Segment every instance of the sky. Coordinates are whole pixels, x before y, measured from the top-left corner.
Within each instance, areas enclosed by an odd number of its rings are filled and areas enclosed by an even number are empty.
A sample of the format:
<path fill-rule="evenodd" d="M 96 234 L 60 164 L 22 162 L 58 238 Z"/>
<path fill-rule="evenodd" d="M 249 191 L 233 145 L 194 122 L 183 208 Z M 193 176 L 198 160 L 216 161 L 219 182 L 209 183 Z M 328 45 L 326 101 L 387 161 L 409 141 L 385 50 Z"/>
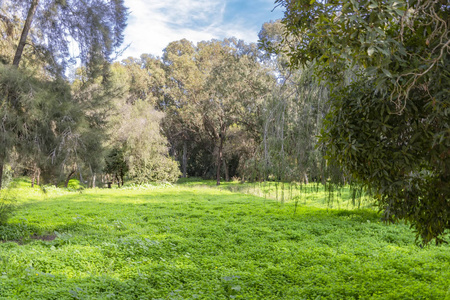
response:
<path fill-rule="evenodd" d="M 125 37 L 124 45 L 129 47 L 125 50 L 120 59 L 132 56 L 138 58 L 143 52 L 157 56 L 162 56 L 164 48 L 171 42 L 185 38 L 195 43 L 205 40 L 222 39 L 229 37 L 235 37 L 248 43 L 257 41 L 259 32 L 263 23 L 282 18 L 283 12 L 281 7 L 275 8 L 274 0 L 125 0 L 125 4 L 129 9 L 128 25 L 124 33 Z"/>

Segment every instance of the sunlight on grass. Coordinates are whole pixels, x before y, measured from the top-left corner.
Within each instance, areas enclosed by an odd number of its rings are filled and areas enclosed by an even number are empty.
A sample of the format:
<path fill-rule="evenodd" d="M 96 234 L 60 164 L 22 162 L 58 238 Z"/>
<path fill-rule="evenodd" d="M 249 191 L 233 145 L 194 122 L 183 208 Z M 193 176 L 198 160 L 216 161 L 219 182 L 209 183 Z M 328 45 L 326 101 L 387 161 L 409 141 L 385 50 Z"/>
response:
<path fill-rule="evenodd" d="M 414 244 L 414 235 L 406 225 L 384 225 L 375 211 L 367 209 L 351 210 L 322 208 L 329 206 L 321 202 L 322 194 L 309 195 L 305 205 L 298 206 L 294 215 L 294 201 L 282 203 L 267 198 L 231 191 L 232 183 L 226 188 L 206 188 L 199 185 L 214 186 L 209 183 L 188 182 L 172 186 L 118 189 L 93 189 L 74 191 L 20 187 L 19 209 L 7 225 L 0 228 L 0 266 L 1 272 L 0 298 L 11 299 L 195 299 L 417 299 L 445 299 L 450 296 L 450 252 L 448 246 L 430 246 L 422 249 Z M 43 235 L 55 235 L 53 240 L 39 240 Z"/>

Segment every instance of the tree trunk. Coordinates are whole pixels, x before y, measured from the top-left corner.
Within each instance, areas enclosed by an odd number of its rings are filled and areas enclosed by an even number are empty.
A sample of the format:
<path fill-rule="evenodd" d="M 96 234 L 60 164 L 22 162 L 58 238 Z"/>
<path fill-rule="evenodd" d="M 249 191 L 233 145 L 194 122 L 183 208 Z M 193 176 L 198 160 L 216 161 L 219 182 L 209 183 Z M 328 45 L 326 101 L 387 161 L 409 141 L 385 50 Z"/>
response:
<path fill-rule="evenodd" d="M 229 170 L 228 165 L 226 159 L 223 159 L 223 165 L 225 174 L 225 178 L 226 182 L 229 182 L 230 180 L 229 174 Z"/>
<path fill-rule="evenodd" d="M 33 173 L 31 183 L 31 187 L 33 187 L 36 185 L 34 184 L 39 185 L 40 169 L 38 168 L 36 162 L 33 166 Z"/>
<path fill-rule="evenodd" d="M 220 185 L 220 168 L 222 163 L 223 149 L 223 136 L 221 132 L 219 139 L 220 140 L 218 149 L 217 166 L 217 181 L 216 185 Z"/>
<path fill-rule="evenodd" d="M 76 169 L 73 169 L 69 174 L 67 177 L 66 181 L 65 182 L 65 188 L 68 188 L 68 184 L 70 179 L 73 175 L 74 173 L 75 175 Z"/>
<path fill-rule="evenodd" d="M 283 107 L 282 115 L 281 130 L 281 158 L 279 174 L 279 180 L 280 180 L 284 181 L 285 169 L 284 149 L 284 129 L 285 123 L 284 119 L 285 113 L 285 108 Z"/>
<path fill-rule="evenodd" d="M 183 143 L 183 149 L 182 166 L 182 173 L 183 173 L 182 177 L 185 178 L 187 177 L 187 143 L 185 140 Z"/>
<path fill-rule="evenodd" d="M 264 144 L 264 153 L 265 167 L 264 172 L 266 173 L 268 169 L 269 165 L 269 158 L 267 142 L 268 130 L 268 120 L 267 120 L 264 127 L 264 138 L 263 136 Z M 265 178 L 264 178 L 265 180 L 267 179 Z"/>
<path fill-rule="evenodd" d="M 118 188 L 120 188 L 120 180 L 118 175 L 116 172 L 115 176 L 117 181 Z"/>
<path fill-rule="evenodd" d="M 94 173 L 92 179 L 92 188 L 95 188 L 96 186 L 96 173 Z"/>
<path fill-rule="evenodd" d="M 2 184 L 3 172 L 3 161 L 1 158 L 0 163 L 0 189 L 2 188 Z"/>
<path fill-rule="evenodd" d="M 31 180 L 31 187 L 34 188 L 35 181 L 36 175 L 36 167 L 34 164 L 33 169 L 33 174 Z"/>
<path fill-rule="evenodd" d="M 33 18 L 36 10 L 39 3 L 39 0 L 33 0 L 28 11 L 27 17 L 24 25 L 19 43 L 13 60 L 13 65 L 17 67 L 19 65 L 26 42 Z"/>

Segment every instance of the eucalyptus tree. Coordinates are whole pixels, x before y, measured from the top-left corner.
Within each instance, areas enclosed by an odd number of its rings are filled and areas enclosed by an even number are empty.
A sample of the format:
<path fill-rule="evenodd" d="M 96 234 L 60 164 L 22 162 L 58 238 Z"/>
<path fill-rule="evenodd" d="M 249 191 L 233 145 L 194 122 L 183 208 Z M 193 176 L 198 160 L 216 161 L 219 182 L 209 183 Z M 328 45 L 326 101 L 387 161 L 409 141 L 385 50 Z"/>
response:
<path fill-rule="evenodd" d="M 247 45 L 232 39 L 222 41 L 201 42 L 198 46 L 199 60 L 205 62 L 201 67 L 204 72 L 208 72 L 206 83 L 207 93 L 200 103 L 202 121 L 206 132 L 214 142 L 215 146 L 216 166 L 216 177 L 217 185 L 220 185 L 221 166 L 223 162 L 223 151 L 228 135 L 229 129 L 233 126 L 239 126 L 249 132 L 256 130 L 256 126 L 261 109 L 261 105 L 268 92 L 268 83 L 271 79 L 267 72 L 259 62 L 256 53 L 256 45 Z"/>
<path fill-rule="evenodd" d="M 156 107 L 161 107 L 161 105 L 164 101 L 164 89 L 166 85 L 166 74 L 160 59 L 148 54 L 142 54 L 139 59 L 130 57 L 126 59 L 122 60 L 121 64 L 124 66 L 129 77 L 129 86 L 127 102 L 132 103 L 138 100 L 146 101 Z"/>
<path fill-rule="evenodd" d="M 395 1 L 391 0 L 335 1 L 303 1 L 277 0 L 286 10 L 283 21 L 286 26 L 286 36 L 296 37 L 298 43 L 287 48 L 293 65 L 303 64 L 314 59 L 317 63 L 316 75 L 329 81 L 332 90 L 330 101 L 331 107 L 322 136 L 322 140 L 332 161 L 341 165 L 353 177 L 372 190 L 386 221 L 395 222 L 402 219 L 410 222 L 417 232 L 417 237 L 426 243 L 434 239 L 441 243 L 450 228 L 450 154 L 449 112 L 450 102 L 450 30 L 450 7 L 447 1 Z M 352 73 L 349 81 L 348 73 Z"/>
<path fill-rule="evenodd" d="M 185 39 L 172 42 L 164 49 L 163 61 L 166 79 L 166 83 L 164 89 L 165 96 L 159 108 L 166 113 L 163 123 L 163 129 L 172 147 L 172 155 L 177 156 L 177 152 L 181 154 L 181 166 L 183 177 L 187 177 L 188 159 L 188 152 L 192 151 L 195 147 L 190 141 L 200 141 L 202 136 L 202 125 L 197 113 L 197 106 L 204 94 L 205 73 L 201 72 L 197 58 L 197 48 L 190 42 Z"/>
<path fill-rule="evenodd" d="M 236 162 L 245 155 L 251 156 L 249 149 L 227 147 L 227 141 L 228 133 L 231 127 L 233 132 L 232 136 L 235 141 L 245 136 L 248 140 L 260 138 L 257 133 L 259 109 L 263 98 L 268 92 L 267 80 L 271 79 L 258 60 L 256 46 L 232 39 L 205 41 L 196 45 L 184 39 L 170 43 L 164 51 L 163 60 L 167 81 L 164 89 L 165 95 L 163 103 L 160 107 L 166 114 L 164 121 L 164 131 L 172 146 L 173 154 L 181 153 L 182 170 L 185 177 L 189 166 L 193 174 L 207 174 L 214 168 L 218 185 L 220 183 L 221 167 L 225 166 L 225 177 L 229 178 L 227 162 L 232 160 Z M 201 172 L 191 168 L 202 168 Z M 238 134 L 245 131 L 249 134 Z"/>

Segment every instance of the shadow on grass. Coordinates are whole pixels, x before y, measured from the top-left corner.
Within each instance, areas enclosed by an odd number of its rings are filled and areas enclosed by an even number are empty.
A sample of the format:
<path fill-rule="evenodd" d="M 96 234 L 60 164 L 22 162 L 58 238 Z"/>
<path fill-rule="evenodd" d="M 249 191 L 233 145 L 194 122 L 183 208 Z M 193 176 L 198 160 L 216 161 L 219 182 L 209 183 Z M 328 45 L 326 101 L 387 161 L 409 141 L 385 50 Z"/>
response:
<path fill-rule="evenodd" d="M 152 267 L 132 275 L 127 279 L 119 279 L 106 274 L 84 277 L 72 278 L 62 275 L 41 272 L 31 267 L 27 268 L 21 280 L 3 280 L 2 296 L 14 298 L 19 290 L 22 299 L 150 299 L 194 299 L 198 298 L 209 299 L 226 299 L 233 295 L 242 294 L 232 288 L 238 285 L 239 276 L 225 276 L 216 271 L 206 272 L 197 268 L 183 268 L 172 266 L 160 266 Z M 24 290 L 23 285 L 28 287 Z M 204 274 L 208 274 L 207 279 Z"/>
<path fill-rule="evenodd" d="M 7 242 L 13 242 L 17 243 L 21 245 L 30 242 L 32 236 L 44 236 L 49 234 L 42 235 L 38 226 L 33 225 L 29 225 L 24 222 L 19 223 L 11 223 L 4 225 L 0 225 L 0 242 L 4 243 Z"/>

